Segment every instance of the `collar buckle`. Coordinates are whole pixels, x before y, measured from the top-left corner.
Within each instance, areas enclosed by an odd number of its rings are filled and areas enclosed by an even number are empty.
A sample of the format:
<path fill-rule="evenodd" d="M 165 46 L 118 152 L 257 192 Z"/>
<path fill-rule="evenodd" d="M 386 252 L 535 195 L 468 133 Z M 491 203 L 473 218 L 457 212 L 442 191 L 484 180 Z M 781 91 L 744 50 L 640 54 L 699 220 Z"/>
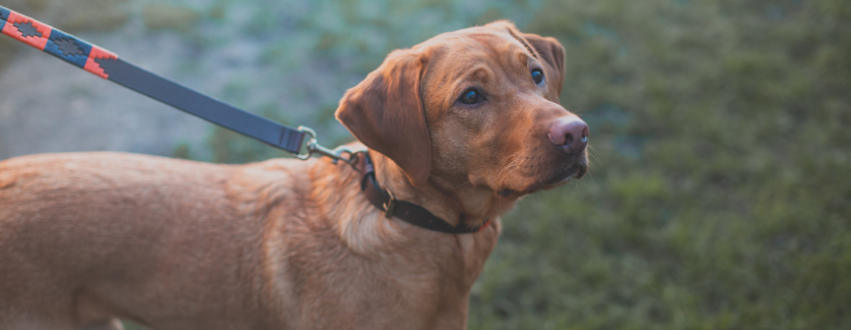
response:
<path fill-rule="evenodd" d="M 386 191 L 389 196 L 390 197 L 388 201 L 383 204 L 383 205 L 385 212 L 385 217 L 389 219 L 393 217 L 393 214 L 395 209 L 396 203 L 396 199 L 394 195 L 390 190 L 386 190 Z"/>

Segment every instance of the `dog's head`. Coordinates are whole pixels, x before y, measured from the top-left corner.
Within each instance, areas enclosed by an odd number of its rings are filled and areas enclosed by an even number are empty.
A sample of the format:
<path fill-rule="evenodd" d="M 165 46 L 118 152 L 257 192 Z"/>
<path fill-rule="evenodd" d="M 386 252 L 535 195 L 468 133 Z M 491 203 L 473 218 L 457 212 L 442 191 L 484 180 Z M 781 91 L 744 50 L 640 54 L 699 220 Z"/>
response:
<path fill-rule="evenodd" d="M 548 189 L 585 174 L 588 166 L 586 147 L 589 129 L 582 120 L 559 105 L 559 97 L 564 77 L 564 49 L 555 39 L 521 33 L 510 22 L 500 21 L 483 26 L 442 34 L 411 48 L 392 52 L 380 67 L 368 75 L 365 80 L 345 94 L 337 111 L 337 118 L 366 146 L 392 159 L 405 173 L 413 186 L 424 187 L 437 180 L 488 188 L 501 197 L 511 199 L 542 189 Z"/>

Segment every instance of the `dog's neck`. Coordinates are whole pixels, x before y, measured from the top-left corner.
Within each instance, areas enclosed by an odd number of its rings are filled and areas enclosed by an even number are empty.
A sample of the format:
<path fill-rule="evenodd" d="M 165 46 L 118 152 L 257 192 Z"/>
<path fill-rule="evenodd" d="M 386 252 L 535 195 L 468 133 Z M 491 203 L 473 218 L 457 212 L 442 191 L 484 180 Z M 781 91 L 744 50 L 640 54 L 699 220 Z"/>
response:
<path fill-rule="evenodd" d="M 417 187 L 412 184 L 402 169 L 386 156 L 374 151 L 370 153 L 375 165 L 376 178 L 383 189 L 390 190 L 397 199 L 407 201 L 423 207 L 453 226 L 480 227 L 488 220 L 496 218 L 514 206 L 516 199 L 509 199 L 499 196 L 491 189 L 487 187 L 475 186 L 461 176 L 453 178 L 446 178 L 439 175 L 431 174 L 428 183 L 425 187 Z"/>
<path fill-rule="evenodd" d="M 382 189 L 389 189 L 397 199 L 407 201 L 423 207 L 452 225 L 464 225 L 475 227 L 483 225 L 485 221 L 492 220 L 492 225 L 481 233 L 471 234 L 446 234 L 416 227 L 398 219 L 386 219 L 384 211 L 371 204 L 361 190 L 360 184 L 362 176 L 358 170 L 342 162 L 334 165 L 327 159 L 317 159 L 310 167 L 310 175 L 312 179 L 311 198 L 329 224 L 350 247 L 367 254 L 373 247 L 387 246 L 388 241 L 404 242 L 414 235 L 425 233 L 429 236 L 464 237 L 477 237 L 481 234 L 491 233 L 495 239 L 501 225 L 498 216 L 514 205 L 514 200 L 501 200 L 492 190 L 474 186 L 466 182 L 449 182 L 445 179 L 433 176 L 427 187 L 415 187 L 408 179 L 404 172 L 391 160 L 375 151 L 370 153 L 375 167 L 376 178 Z"/>
<path fill-rule="evenodd" d="M 306 185 L 296 189 L 304 189 L 305 203 L 311 204 L 310 211 L 316 213 L 299 218 L 306 223 L 302 230 L 315 231 L 315 236 L 339 239 L 339 244 L 319 245 L 318 259 L 333 260 L 333 264 L 316 271 L 318 277 L 330 274 L 337 274 L 345 279 L 329 277 L 327 285 L 335 290 L 344 290 L 340 297 L 364 297 L 377 294 L 386 297 L 401 295 L 399 306 L 411 302 L 418 313 L 427 313 L 431 319 L 453 320 L 459 324 L 465 324 L 470 290 L 483 269 L 486 261 L 496 245 L 501 227 L 500 219 L 494 219 L 491 225 L 476 233 L 464 234 L 449 234 L 417 227 L 401 220 L 386 218 L 384 211 L 371 204 L 360 189 L 361 174 L 357 169 L 342 162 L 335 165 L 328 159 L 315 159 L 303 165 L 309 168 L 307 180 L 298 180 Z M 382 156 L 373 153 L 378 179 L 383 186 L 393 190 L 397 197 L 427 207 L 436 215 L 457 221 L 458 217 L 450 217 L 447 210 L 452 209 L 439 202 L 430 202 L 427 195 L 409 185 L 402 172 Z M 356 276 L 348 277 L 349 272 L 369 276 L 369 283 L 380 283 L 389 293 L 359 291 L 370 286 L 345 284 L 357 280 Z M 449 328 L 443 325 L 436 328 Z"/>

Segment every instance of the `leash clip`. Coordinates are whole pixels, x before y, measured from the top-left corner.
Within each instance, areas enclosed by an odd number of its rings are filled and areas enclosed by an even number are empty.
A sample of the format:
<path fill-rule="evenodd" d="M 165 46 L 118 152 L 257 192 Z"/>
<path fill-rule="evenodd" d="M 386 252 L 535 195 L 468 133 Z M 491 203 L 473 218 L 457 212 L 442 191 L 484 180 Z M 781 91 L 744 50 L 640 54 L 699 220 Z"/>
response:
<path fill-rule="evenodd" d="M 345 146 L 340 146 L 334 149 L 327 148 L 318 144 L 315 131 L 308 127 L 303 126 L 299 126 L 297 130 L 311 136 L 310 137 L 306 145 L 306 151 L 302 154 L 293 154 L 293 156 L 301 160 L 308 160 L 313 154 L 317 154 L 331 158 L 333 164 L 337 164 L 340 159 L 353 166 L 357 163 L 358 159 L 355 155 L 358 151 L 355 151 Z M 344 154 L 348 154 L 348 157 L 344 157 Z"/>

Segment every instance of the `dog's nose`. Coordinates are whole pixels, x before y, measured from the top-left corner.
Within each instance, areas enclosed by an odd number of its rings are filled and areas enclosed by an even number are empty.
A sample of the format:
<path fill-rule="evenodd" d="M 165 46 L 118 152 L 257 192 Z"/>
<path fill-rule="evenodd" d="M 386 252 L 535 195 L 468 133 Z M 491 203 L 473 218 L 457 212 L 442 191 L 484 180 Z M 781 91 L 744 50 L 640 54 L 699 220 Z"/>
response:
<path fill-rule="evenodd" d="M 577 117 L 572 116 L 570 117 L 562 117 L 552 122 L 549 127 L 548 136 L 552 143 L 564 147 L 566 152 L 573 153 L 582 151 L 586 148 L 588 139 L 590 132 L 586 123 Z"/>

